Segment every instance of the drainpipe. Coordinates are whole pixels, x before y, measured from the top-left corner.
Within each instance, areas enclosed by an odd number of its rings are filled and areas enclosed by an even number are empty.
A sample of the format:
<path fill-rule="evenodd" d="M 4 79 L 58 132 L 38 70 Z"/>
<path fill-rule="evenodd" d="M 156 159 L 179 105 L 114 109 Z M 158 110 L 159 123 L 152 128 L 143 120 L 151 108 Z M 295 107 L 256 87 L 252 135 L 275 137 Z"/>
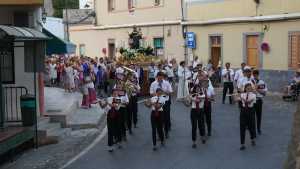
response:
<path fill-rule="evenodd" d="M 3 128 L 4 128 L 4 98 L 3 94 L 2 79 L 2 73 L 0 73 L 0 129 Z M 0 60 L 0 65 L 2 65 L 2 57 Z"/>

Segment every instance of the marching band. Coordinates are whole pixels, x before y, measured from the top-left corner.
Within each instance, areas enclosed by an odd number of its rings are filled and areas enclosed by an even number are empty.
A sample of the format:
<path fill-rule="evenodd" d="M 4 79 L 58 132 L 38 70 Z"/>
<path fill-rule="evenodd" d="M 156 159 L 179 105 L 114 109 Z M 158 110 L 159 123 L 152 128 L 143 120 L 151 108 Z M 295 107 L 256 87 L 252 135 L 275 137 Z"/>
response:
<path fill-rule="evenodd" d="M 246 130 L 249 130 L 252 146 L 256 146 L 255 138 L 257 137 L 256 132 L 260 135 L 261 131 L 262 116 L 263 98 L 266 94 L 268 89 L 266 84 L 263 80 L 259 78 L 259 70 L 253 70 L 242 62 L 241 69 L 236 72 L 230 68 L 230 63 L 226 63 L 224 68 L 221 73 L 223 84 L 223 90 L 222 103 L 224 104 L 228 95 L 230 104 L 237 102 L 240 112 L 240 139 L 241 145 L 240 150 L 246 150 L 245 142 Z M 109 152 L 114 151 L 114 145 L 122 149 L 122 142 L 127 141 L 126 136 L 127 130 L 131 136 L 133 132 L 132 126 L 137 129 L 138 117 L 138 96 L 141 90 L 138 75 L 134 63 L 127 67 L 118 62 L 116 73 L 117 82 L 110 97 L 104 100 L 99 101 L 100 106 L 106 111 L 107 117 L 108 139 Z M 185 62 L 181 62 L 178 71 L 179 82 L 177 91 L 180 99 L 183 98 L 187 106 L 191 107 L 190 115 L 192 134 L 192 147 L 197 148 L 197 128 L 199 131 L 202 144 L 205 144 L 208 138 L 212 136 L 212 109 L 215 99 L 215 90 L 207 72 L 200 63 L 190 70 L 185 66 Z M 153 63 L 149 66 L 150 92 L 150 99 L 146 99 L 145 106 L 150 108 L 150 118 L 152 133 L 153 151 L 157 151 L 157 134 L 162 146 L 164 146 L 167 138 L 169 139 L 171 128 L 171 96 L 173 92 L 174 70 L 171 65 L 160 65 L 157 69 Z M 236 93 L 233 92 L 236 85 Z"/>

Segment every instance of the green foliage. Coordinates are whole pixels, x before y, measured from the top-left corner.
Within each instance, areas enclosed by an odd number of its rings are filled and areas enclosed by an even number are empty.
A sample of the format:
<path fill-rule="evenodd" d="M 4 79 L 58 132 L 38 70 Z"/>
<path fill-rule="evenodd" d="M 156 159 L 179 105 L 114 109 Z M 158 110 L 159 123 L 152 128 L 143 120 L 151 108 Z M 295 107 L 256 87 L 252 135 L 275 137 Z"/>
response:
<path fill-rule="evenodd" d="M 57 17 L 62 18 L 63 16 L 63 9 L 67 9 L 65 8 L 72 9 L 79 9 L 79 0 L 53 0 L 54 16 L 55 17 Z"/>

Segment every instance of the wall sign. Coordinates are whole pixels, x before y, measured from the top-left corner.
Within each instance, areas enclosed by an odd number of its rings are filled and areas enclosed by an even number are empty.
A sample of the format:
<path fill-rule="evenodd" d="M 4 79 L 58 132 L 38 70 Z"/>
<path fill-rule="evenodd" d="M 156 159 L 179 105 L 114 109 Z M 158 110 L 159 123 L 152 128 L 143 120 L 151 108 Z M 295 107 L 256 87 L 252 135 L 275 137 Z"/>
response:
<path fill-rule="evenodd" d="M 196 42 L 195 33 L 193 32 L 187 32 L 186 35 L 186 42 L 187 48 L 195 49 L 196 47 Z"/>

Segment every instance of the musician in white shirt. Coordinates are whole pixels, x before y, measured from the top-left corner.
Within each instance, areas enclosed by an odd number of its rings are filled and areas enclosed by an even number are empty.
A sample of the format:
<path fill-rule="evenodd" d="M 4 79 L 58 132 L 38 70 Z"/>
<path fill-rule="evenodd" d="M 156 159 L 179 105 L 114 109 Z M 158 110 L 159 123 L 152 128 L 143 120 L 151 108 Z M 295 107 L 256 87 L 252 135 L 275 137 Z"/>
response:
<path fill-rule="evenodd" d="M 234 80 L 237 85 L 238 80 L 244 77 L 244 68 L 246 67 L 246 63 L 242 62 L 244 63 L 241 63 L 241 69 L 237 70 L 235 73 Z"/>
<path fill-rule="evenodd" d="M 170 96 L 173 92 L 173 90 L 171 85 L 168 81 L 163 78 L 165 78 L 165 74 L 163 72 L 159 72 L 157 75 L 157 77 L 156 81 L 153 82 L 150 87 L 150 93 L 152 96 L 155 95 L 157 89 L 159 88 L 163 90 L 163 94 L 166 99 L 166 103 L 164 105 L 164 127 L 165 133 L 164 133 L 167 139 L 169 136 L 169 132 L 171 128 L 171 117 L 170 113 L 171 109 L 170 110 L 171 104 Z"/>
<path fill-rule="evenodd" d="M 230 63 L 226 63 L 225 66 L 226 67 L 222 70 L 223 84 L 223 96 L 222 103 L 225 104 L 225 101 L 228 90 L 229 90 L 229 100 L 230 104 L 234 103 L 232 101 L 232 96 L 234 89 L 233 81 L 234 77 L 234 70 L 230 68 Z"/>
<path fill-rule="evenodd" d="M 257 131 L 260 136 L 261 134 L 261 125 L 262 115 L 263 99 L 265 95 L 266 97 L 267 90 L 268 92 L 267 86 L 265 82 L 259 78 L 259 72 L 258 70 L 254 70 L 252 74 L 253 74 L 253 78 L 252 80 L 255 86 L 256 92 L 256 102 L 254 108 L 255 106 L 255 111 Z"/>
<path fill-rule="evenodd" d="M 164 103 L 165 105 L 166 99 L 163 95 L 164 93 L 162 89 L 161 88 L 157 88 L 155 91 L 155 93 L 151 99 L 151 109 L 152 109 L 151 113 L 151 117 L 152 135 L 153 147 L 153 151 L 155 151 L 157 150 L 156 143 L 157 139 L 156 138 L 156 134 L 158 131 L 158 135 L 161 142 L 161 145 L 164 146 L 164 137 L 163 124 L 164 122 L 163 117 L 164 119 L 163 107 Z"/>
<path fill-rule="evenodd" d="M 240 98 L 241 98 L 242 105 L 240 115 L 240 137 L 241 145 L 240 150 L 245 150 L 245 142 L 246 132 L 247 128 L 249 130 L 252 146 L 254 146 L 256 145 L 255 140 L 256 136 L 255 129 L 255 110 L 254 105 L 256 102 L 256 95 L 253 91 L 253 88 L 251 83 L 247 83 L 246 85 L 245 83 L 245 92 L 241 94 Z"/>
<path fill-rule="evenodd" d="M 189 97 L 191 101 L 191 114 L 190 114 L 192 130 L 192 140 L 193 142 L 192 147 L 195 148 L 197 147 L 196 141 L 197 137 L 197 128 L 199 128 L 199 130 L 202 142 L 204 144 L 206 143 L 205 134 L 204 115 L 204 106 L 205 96 L 202 89 L 200 85 L 195 85 L 197 86 L 194 86 Z"/>
<path fill-rule="evenodd" d="M 210 83 L 208 76 L 206 76 L 206 77 L 201 83 L 203 88 L 203 92 L 205 96 L 204 101 L 204 118 L 206 126 L 207 132 L 207 136 L 209 137 L 211 136 L 212 120 L 211 116 L 212 110 L 212 101 L 214 101 L 215 92 L 214 91 L 214 87 L 209 85 L 209 81 Z"/>
<path fill-rule="evenodd" d="M 191 73 L 186 66 L 184 61 L 182 61 L 181 63 L 180 61 L 180 66 L 178 68 L 178 78 L 179 78 L 177 94 L 177 100 L 180 100 L 186 98 L 189 94 L 189 89 L 188 85 L 189 83 L 189 79 L 193 78 L 191 77 Z"/>

